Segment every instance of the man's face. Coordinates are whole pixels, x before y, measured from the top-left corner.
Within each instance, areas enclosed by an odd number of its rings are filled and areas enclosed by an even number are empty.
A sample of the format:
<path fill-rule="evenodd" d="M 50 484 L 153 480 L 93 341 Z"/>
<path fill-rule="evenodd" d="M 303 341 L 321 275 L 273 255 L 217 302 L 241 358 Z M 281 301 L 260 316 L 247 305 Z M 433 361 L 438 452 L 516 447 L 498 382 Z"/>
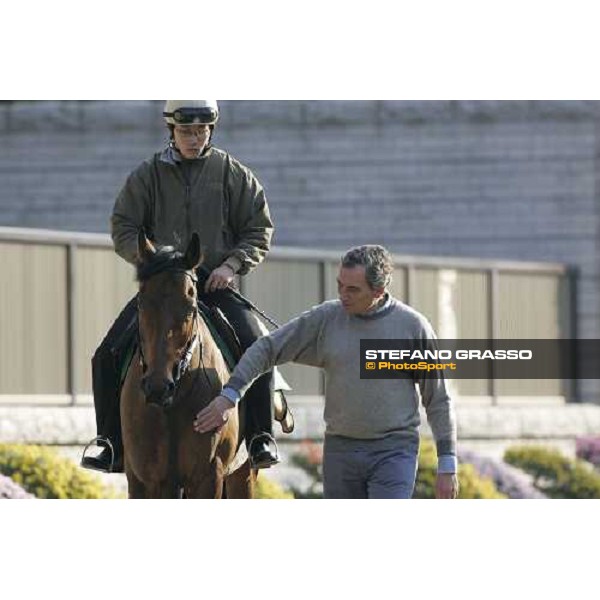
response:
<path fill-rule="evenodd" d="M 176 146 L 184 158 L 189 159 L 195 159 L 201 154 L 209 140 L 210 133 L 210 129 L 208 125 L 201 125 L 196 124 L 192 125 L 176 125 L 174 128 L 174 138 Z"/>
<path fill-rule="evenodd" d="M 361 266 L 357 266 L 352 268 L 340 267 L 337 279 L 338 287 L 338 295 L 344 309 L 349 314 L 363 314 L 375 307 L 385 294 L 385 288 L 380 288 L 372 289 L 367 282 L 365 272 L 365 267 Z"/>

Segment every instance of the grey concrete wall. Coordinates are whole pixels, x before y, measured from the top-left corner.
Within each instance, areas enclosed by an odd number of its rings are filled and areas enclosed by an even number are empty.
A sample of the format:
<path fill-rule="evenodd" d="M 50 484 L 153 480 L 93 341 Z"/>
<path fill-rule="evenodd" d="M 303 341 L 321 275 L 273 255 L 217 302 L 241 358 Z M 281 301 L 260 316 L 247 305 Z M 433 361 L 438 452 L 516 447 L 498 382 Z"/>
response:
<path fill-rule="evenodd" d="M 577 310 L 580 337 L 600 337 L 600 276 L 599 259 L 600 202 L 598 195 L 599 102 L 397 102 L 363 101 L 275 102 L 225 101 L 221 103 L 222 119 L 214 141 L 253 169 L 266 188 L 276 225 L 275 244 L 340 249 L 361 242 L 384 243 L 397 253 L 518 259 L 564 262 L 577 267 Z M 106 232 L 112 203 L 129 170 L 162 145 L 166 137 L 161 121 L 161 102 L 60 102 L 0 103 L 0 225 Z M 582 382 L 587 400 L 600 397 L 595 382 Z"/>

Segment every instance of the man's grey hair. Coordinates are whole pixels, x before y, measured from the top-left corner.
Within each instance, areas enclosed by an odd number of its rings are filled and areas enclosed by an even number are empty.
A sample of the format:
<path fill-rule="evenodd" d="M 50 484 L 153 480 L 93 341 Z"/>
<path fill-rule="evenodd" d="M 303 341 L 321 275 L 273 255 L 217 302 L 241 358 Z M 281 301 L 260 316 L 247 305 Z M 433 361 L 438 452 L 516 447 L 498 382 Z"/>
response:
<path fill-rule="evenodd" d="M 393 261 L 391 254 L 383 246 L 377 245 L 364 245 L 350 248 L 341 259 L 341 265 L 345 268 L 353 268 L 361 265 L 365 268 L 365 274 L 367 282 L 372 289 L 381 288 L 388 288 L 392 281 Z"/>

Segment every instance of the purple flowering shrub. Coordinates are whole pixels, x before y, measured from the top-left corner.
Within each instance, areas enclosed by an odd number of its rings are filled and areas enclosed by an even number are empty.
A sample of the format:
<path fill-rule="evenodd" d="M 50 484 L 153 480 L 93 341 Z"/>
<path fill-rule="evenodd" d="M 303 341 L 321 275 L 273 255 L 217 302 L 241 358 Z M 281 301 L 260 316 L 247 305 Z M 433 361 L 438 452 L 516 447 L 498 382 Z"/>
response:
<path fill-rule="evenodd" d="M 495 483 L 499 491 L 512 499 L 544 499 L 548 498 L 544 494 L 534 487 L 529 476 L 519 469 L 511 466 L 500 460 L 482 456 L 471 451 L 464 450 L 458 452 L 459 462 L 472 464 L 476 470 L 481 476 L 489 478 Z"/>
<path fill-rule="evenodd" d="M 0 499 L 33 499 L 35 497 L 27 492 L 11 479 L 0 473 Z"/>
<path fill-rule="evenodd" d="M 542 446 L 515 446 L 507 449 L 504 455 L 504 460 L 530 474 L 533 478 L 533 484 L 550 498 L 571 498 L 600 499 L 600 475 L 589 462 L 578 459 L 573 459 L 563 454 L 558 449 L 541 447 Z"/>
<path fill-rule="evenodd" d="M 594 465 L 597 469 L 600 468 L 600 437 L 585 437 L 576 439 L 576 454 L 577 458 L 587 461 Z"/>

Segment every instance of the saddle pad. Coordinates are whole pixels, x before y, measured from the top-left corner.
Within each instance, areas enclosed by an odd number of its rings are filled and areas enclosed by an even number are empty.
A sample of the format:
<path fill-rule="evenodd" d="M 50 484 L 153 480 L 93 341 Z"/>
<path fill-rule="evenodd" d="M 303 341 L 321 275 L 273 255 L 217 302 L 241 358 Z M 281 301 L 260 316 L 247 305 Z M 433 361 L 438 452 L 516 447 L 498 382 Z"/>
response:
<path fill-rule="evenodd" d="M 234 369 L 237 362 L 231 350 L 221 335 L 212 321 L 209 314 L 207 314 L 202 306 L 200 306 L 199 313 L 209 330 L 214 340 L 222 354 L 231 373 Z"/>
<path fill-rule="evenodd" d="M 123 359 L 119 367 L 119 390 L 121 390 L 125 380 L 128 371 L 134 356 L 137 349 L 137 341 L 134 335 L 125 350 L 123 354 Z"/>

